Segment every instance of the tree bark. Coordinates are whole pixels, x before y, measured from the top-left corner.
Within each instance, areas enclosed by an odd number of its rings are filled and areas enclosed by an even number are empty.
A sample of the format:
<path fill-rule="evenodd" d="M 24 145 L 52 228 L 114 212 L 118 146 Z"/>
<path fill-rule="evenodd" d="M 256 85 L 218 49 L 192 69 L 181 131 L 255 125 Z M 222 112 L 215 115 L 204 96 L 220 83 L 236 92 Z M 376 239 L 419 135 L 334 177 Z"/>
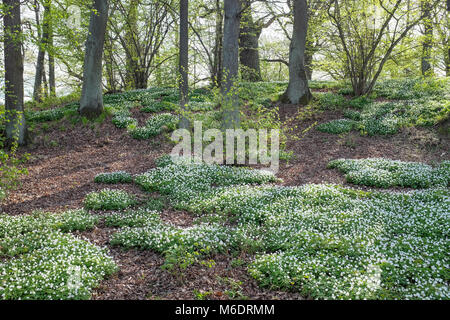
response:
<path fill-rule="evenodd" d="M 423 76 L 427 76 L 432 73 L 431 56 L 433 37 L 432 11 L 431 4 L 429 0 L 422 1 L 422 11 L 424 16 L 423 23 L 424 31 L 424 35 L 423 33 L 424 39 L 422 45 L 421 72 Z"/>
<path fill-rule="evenodd" d="M 128 11 L 128 15 L 126 23 L 126 41 L 127 45 L 126 60 L 126 90 L 136 89 L 143 85 L 138 85 L 139 79 L 141 78 L 138 71 L 137 58 L 137 52 L 136 47 L 137 41 L 136 37 L 137 31 L 137 20 L 138 8 L 139 0 L 131 0 L 129 6 Z"/>
<path fill-rule="evenodd" d="M 304 65 L 305 59 L 305 53 L 307 33 L 308 20 L 307 5 L 306 0 L 294 0 L 294 22 L 293 33 L 290 48 L 289 77 L 289 84 L 287 89 L 281 98 L 282 101 L 286 103 L 297 104 L 308 104 L 312 97 L 309 87 Z"/>
<path fill-rule="evenodd" d="M 189 44 L 188 38 L 189 36 L 188 20 L 189 14 L 189 0 L 180 0 L 180 5 L 179 44 L 180 44 L 179 51 L 179 70 L 180 76 L 179 80 L 180 100 L 180 105 L 183 111 L 187 111 L 189 85 L 188 80 L 188 74 L 189 58 L 188 60 Z M 189 128 L 189 121 L 183 113 L 180 123 L 180 127 L 187 129 Z"/>
<path fill-rule="evenodd" d="M 55 97 L 56 95 L 56 86 L 55 67 L 54 48 L 53 50 L 54 43 L 53 38 L 54 40 L 53 31 L 53 24 L 51 14 L 51 0 L 48 0 L 47 4 L 48 8 L 47 7 L 49 19 L 48 24 L 48 48 L 47 48 L 49 67 L 49 80 L 50 92 L 50 96 Z"/>
<path fill-rule="evenodd" d="M 25 118 L 23 114 L 24 108 L 24 94 L 23 73 L 24 69 L 23 65 L 22 42 L 20 0 L 3 0 L 3 4 L 6 10 L 3 18 L 4 28 L 4 57 L 5 79 L 5 107 L 6 117 L 5 132 L 7 141 L 11 143 L 15 141 L 20 145 L 24 145 L 26 141 L 26 134 L 27 132 Z"/>
<path fill-rule="evenodd" d="M 308 82 L 312 80 L 313 69 L 312 66 L 313 60 L 313 56 L 309 50 L 306 50 L 305 53 L 305 71 Z"/>
<path fill-rule="evenodd" d="M 45 71 L 44 65 L 45 59 L 45 54 L 47 50 L 49 39 L 49 18 L 50 20 L 49 11 L 49 5 L 45 1 L 44 6 L 44 14 L 42 26 L 42 32 L 40 40 L 37 62 L 36 67 L 35 77 L 34 90 L 33 97 L 34 101 L 41 102 L 42 100 L 42 83 L 43 75 Z M 37 26 L 39 29 L 39 12 L 36 7 L 36 14 Z"/>
<path fill-rule="evenodd" d="M 226 0 L 224 5 L 225 9 L 224 35 L 223 44 L 223 83 L 222 87 L 223 105 L 223 125 L 224 129 L 240 128 L 240 120 L 239 99 L 237 89 L 237 82 L 239 63 L 239 42 L 240 24 L 241 4 L 240 0 Z"/>
<path fill-rule="evenodd" d="M 216 34 L 214 50 L 214 62 L 212 76 L 212 85 L 215 86 L 220 87 L 222 83 L 223 78 L 222 74 L 223 70 L 222 62 L 223 46 L 223 17 L 220 0 L 216 0 L 216 23 L 215 30 Z"/>
<path fill-rule="evenodd" d="M 240 50 L 240 63 L 243 68 L 242 68 L 241 72 L 243 80 L 254 82 L 262 81 L 260 65 L 259 46 L 259 40 L 262 30 L 261 26 L 257 25 L 253 20 L 251 4 L 251 0 L 244 0 L 243 3 L 246 9 L 242 14 L 239 40 Z"/>
<path fill-rule="evenodd" d="M 449 77 L 450 75 L 450 45 L 448 45 L 446 61 L 446 76 Z M 447 0 L 447 19 L 450 19 L 449 17 L 450 15 L 450 0 Z M 447 21 L 447 26 L 449 26 L 450 25 Z M 450 28 L 448 31 L 449 35 L 450 33 Z"/>
<path fill-rule="evenodd" d="M 80 103 L 80 114 L 91 118 L 100 115 L 103 111 L 102 78 L 102 60 L 106 29 L 108 17 L 108 12 L 109 6 L 107 0 L 93 0 L 93 10 L 90 17 L 89 34 L 86 43 L 84 66 L 83 82 L 82 93 Z"/>
<path fill-rule="evenodd" d="M 116 85 L 116 80 L 114 68 L 113 47 L 113 42 L 112 40 L 109 32 L 106 32 L 105 38 L 104 53 L 105 66 L 106 74 L 107 92 L 110 93 L 114 93 L 118 92 Z"/>

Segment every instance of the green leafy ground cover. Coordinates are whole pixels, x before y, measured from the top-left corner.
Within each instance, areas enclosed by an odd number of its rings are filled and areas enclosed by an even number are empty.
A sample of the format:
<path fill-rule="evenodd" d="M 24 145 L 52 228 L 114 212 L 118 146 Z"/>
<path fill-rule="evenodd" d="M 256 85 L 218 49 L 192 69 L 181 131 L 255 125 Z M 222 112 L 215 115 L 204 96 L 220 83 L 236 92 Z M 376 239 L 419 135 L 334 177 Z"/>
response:
<path fill-rule="evenodd" d="M 98 222 L 98 218 L 82 210 L 67 211 L 61 215 L 39 214 L 32 216 L 13 217 L 2 215 L 0 221 L 0 299 L 4 300 L 69 299 L 89 299 L 91 295 L 91 290 L 100 284 L 101 280 L 117 271 L 117 267 L 105 249 L 93 245 L 66 232 L 90 230 Z"/>
<path fill-rule="evenodd" d="M 445 161 L 434 168 L 428 165 L 420 163 L 396 161 L 380 158 L 364 159 L 357 160 L 341 159 L 333 161 L 329 163 L 329 168 L 335 168 L 346 174 L 347 182 L 365 186 L 386 188 L 398 186 L 402 187 L 419 188 L 428 188 L 433 186 L 442 187 L 448 187 L 450 182 L 450 161 Z"/>
<path fill-rule="evenodd" d="M 157 191 L 168 196 L 176 208 L 186 210 L 198 216 L 197 222 L 191 228 L 180 228 L 164 223 L 156 211 L 139 211 L 116 214 L 109 218 L 111 225 L 122 228 L 112 237 L 112 244 L 154 250 L 167 255 L 176 251 L 183 259 L 190 256 L 209 256 L 216 253 L 230 254 L 242 252 L 255 253 L 255 258 L 248 267 L 249 273 L 264 287 L 300 292 L 306 296 L 321 299 L 448 299 L 450 295 L 448 283 L 448 232 L 450 224 L 449 213 L 450 206 L 448 189 L 434 189 L 405 193 L 381 192 L 364 192 L 333 185 L 307 185 L 299 187 L 285 187 L 273 185 L 253 185 L 274 181 L 274 177 L 258 171 L 242 169 L 238 170 L 198 164 L 174 164 L 166 160 L 156 168 L 137 178 L 137 182 L 145 191 Z"/>
<path fill-rule="evenodd" d="M 361 97 L 349 100 L 339 93 L 324 93 L 318 95 L 319 106 L 327 110 L 342 110 L 348 107 L 353 108 L 344 110 L 344 117 L 356 122 L 350 129 L 350 121 L 336 120 L 322 124 L 317 127 L 320 131 L 334 134 L 338 134 L 355 130 L 370 136 L 396 134 L 401 128 L 410 126 L 427 127 L 436 125 L 449 119 L 450 111 L 450 79 L 429 79 L 413 79 L 403 80 L 388 80 L 382 81 L 377 85 L 371 98 L 367 97 Z M 373 101 L 373 97 L 382 97 L 390 101 Z"/>
<path fill-rule="evenodd" d="M 447 161 L 434 167 L 418 163 L 405 163 L 383 159 L 337 160 L 329 165 L 345 172 L 350 183 L 387 188 L 397 186 L 428 189 L 412 192 L 360 191 L 335 185 L 311 185 L 288 187 L 276 185 L 277 179 L 270 172 L 184 162 L 175 163 L 166 157 L 157 161 L 158 167 L 135 177 L 122 172 L 97 175 L 95 181 L 99 183 L 128 183 L 133 181 L 145 191 L 162 194 L 174 209 L 188 211 L 197 217 L 193 226 L 184 229 L 162 221 L 160 212 L 166 205 L 165 201 L 153 198 L 139 208 L 135 198 L 124 191 L 107 189 L 86 195 L 85 209 L 109 211 L 104 218 L 105 225 L 119 229 L 111 238 L 111 244 L 130 248 L 134 247 L 159 252 L 165 256 L 167 265 L 181 265 L 185 267 L 219 253 L 237 255 L 244 252 L 254 256 L 247 269 L 261 286 L 276 290 L 296 291 L 307 297 L 319 299 L 449 299 L 449 243 L 448 239 L 450 203 L 448 190 L 449 168 Z M 86 299 L 103 278 L 115 272 L 117 268 L 105 251 L 66 232 L 90 230 L 100 219 L 93 214 L 79 209 L 59 215 L 44 215 L 14 218 L 0 215 L 0 297 L 6 299 Z M 312 82 L 311 87 L 319 89 L 333 89 L 335 93 L 319 94 L 318 103 L 322 109 L 342 110 L 346 119 L 319 126 L 324 132 L 339 133 L 357 130 L 369 135 L 396 133 L 402 126 L 430 126 L 448 119 L 449 109 L 448 82 L 414 79 L 410 81 L 381 81 L 372 96 L 348 100 L 344 95 L 352 94 L 348 84 L 333 82 Z M 176 126 L 178 91 L 171 88 L 152 88 L 105 96 L 105 108 L 117 127 L 127 129 L 136 139 L 148 139 Z M 267 108 L 286 89 L 286 83 L 242 83 L 239 96 L 249 109 L 262 115 L 253 124 L 244 117 L 243 126 L 269 127 L 280 124 Z M 216 109 L 214 93 L 205 88 L 191 91 L 191 105 L 197 119 L 205 120 L 207 127 L 219 124 L 221 114 Z M 28 112 L 27 117 L 33 123 L 59 120 L 76 113 L 77 104 L 57 109 Z M 142 128 L 131 112 L 135 107 L 144 113 L 154 113 Z M 74 269 L 80 276 L 77 285 L 71 286 Z M 396 101 L 374 102 L 378 96 Z"/>

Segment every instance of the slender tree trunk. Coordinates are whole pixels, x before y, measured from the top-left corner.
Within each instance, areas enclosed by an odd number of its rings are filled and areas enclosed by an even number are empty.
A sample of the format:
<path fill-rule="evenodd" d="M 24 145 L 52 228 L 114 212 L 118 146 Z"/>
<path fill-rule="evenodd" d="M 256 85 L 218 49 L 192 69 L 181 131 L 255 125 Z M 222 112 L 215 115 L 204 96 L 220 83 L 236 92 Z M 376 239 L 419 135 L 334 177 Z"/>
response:
<path fill-rule="evenodd" d="M 103 53 L 109 6 L 107 0 L 93 0 L 93 10 L 90 17 L 89 34 L 86 43 L 83 80 L 82 93 L 80 103 L 80 114 L 91 118 L 100 115 L 103 111 L 102 78 L 102 63 Z"/>
<path fill-rule="evenodd" d="M 240 50 L 240 63 L 242 67 L 242 71 L 241 72 L 243 80 L 254 82 L 262 81 L 260 65 L 259 46 L 259 40 L 262 29 L 258 26 L 255 23 L 252 15 L 251 0 L 244 0 L 243 5 L 247 8 L 242 15 L 239 40 Z"/>
<path fill-rule="evenodd" d="M 46 72 L 45 67 L 43 69 L 42 76 L 43 90 L 44 98 L 48 98 L 48 84 Z"/>
<path fill-rule="evenodd" d="M 446 66 L 446 76 L 450 76 L 450 46 L 447 42 L 447 47 Z M 448 34 L 450 34 L 450 28 L 449 30 L 450 24 L 448 22 L 450 18 L 450 0 L 447 0 L 447 22 Z"/>
<path fill-rule="evenodd" d="M 163 83 L 162 77 L 163 79 L 162 71 L 162 67 L 160 66 L 155 70 L 155 74 L 156 82 L 157 87 L 161 87 Z M 155 63 L 160 63 L 161 59 L 160 50 L 161 50 L 159 47 L 155 54 Z M 155 36 L 156 38 L 156 42 L 159 43 L 161 35 L 158 32 Z"/>
<path fill-rule="evenodd" d="M 310 81 L 312 80 L 313 69 L 312 68 L 313 56 L 311 52 L 308 51 L 310 50 L 306 50 L 305 53 L 305 69 L 307 80 Z"/>
<path fill-rule="evenodd" d="M 138 8 L 139 0 L 131 0 L 129 5 L 127 21 L 126 30 L 127 53 L 126 56 L 126 90 L 134 89 L 139 88 L 138 84 L 140 76 L 138 73 L 137 56 L 136 40 L 137 28 L 137 20 Z"/>
<path fill-rule="evenodd" d="M 289 84 L 287 90 L 281 98 L 282 101 L 286 103 L 299 104 L 308 104 L 312 96 L 309 87 L 304 65 L 308 20 L 307 5 L 306 0 L 294 0 L 294 21 L 293 34 L 290 47 L 289 78 Z"/>
<path fill-rule="evenodd" d="M 3 17 L 4 29 L 4 57 L 5 79 L 5 104 L 6 118 L 5 131 L 6 137 L 9 142 L 16 141 L 20 146 L 26 143 L 26 131 L 27 133 L 25 118 L 23 114 L 24 108 L 24 94 L 23 73 L 24 69 L 23 64 L 21 23 L 20 0 L 3 0 L 3 4 L 6 12 Z"/>
<path fill-rule="evenodd" d="M 45 56 L 46 51 L 48 46 L 49 36 L 49 28 L 48 26 L 50 17 L 49 14 L 49 8 L 48 3 L 44 3 L 44 14 L 42 26 L 42 34 L 40 40 L 37 62 L 36 67 L 34 88 L 33 99 L 38 102 L 42 102 L 42 82 L 44 70 Z M 37 26 L 39 29 L 39 12 L 36 8 L 36 16 Z"/>
<path fill-rule="evenodd" d="M 433 39 L 433 29 L 431 4 L 429 0 L 422 1 L 422 11 L 424 15 L 423 23 L 424 31 L 424 35 L 423 33 L 424 39 L 422 45 L 421 72 L 425 76 L 430 75 L 432 72 L 431 59 L 431 55 Z"/>
<path fill-rule="evenodd" d="M 240 128 L 240 120 L 239 99 L 237 90 L 238 82 L 237 82 L 239 63 L 239 42 L 240 24 L 241 4 L 240 0 L 225 0 L 225 7 L 224 37 L 223 42 L 223 83 L 222 87 L 223 103 L 223 125 L 224 129 Z"/>
<path fill-rule="evenodd" d="M 49 80 L 50 92 L 50 96 L 55 97 L 56 95 L 56 83 L 55 70 L 54 47 L 54 43 L 53 38 L 54 40 L 53 31 L 53 24 L 51 14 L 51 0 L 48 0 L 46 10 L 48 10 L 49 21 L 48 22 L 48 46 L 47 50 L 48 54 L 49 70 Z"/>
<path fill-rule="evenodd" d="M 114 70 L 113 51 L 113 45 L 111 37 L 109 32 L 106 32 L 105 39 L 104 58 L 105 62 L 106 76 L 107 86 L 107 90 L 109 93 L 113 93 L 117 92 L 115 74 Z"/>
<path fill-rule="evenodd" d="M 222 65 L 223 37 L 223 17 L 220 0 L 216 0 L 216 26 L 215 28 L 216 34 L 214 50 L 214 62 L 212 78 L 213 86 L 217 86 L 220 87 L 222 83 L 223 76 L 222 75 L 223 69 Z"/>
<path fill-rule="evenodd" d="M 180 76 L 179 80 L 180 100 L 180 104 L 183 111 L 187 111 L 189 83 L 188 82 L 188 57 L 189 45 L 188 36 L 189 36 L 188 32 L 189 0 L 180 0 L 180 21 L 179 42 L 180 46 L 179 51 L 179 70 Z M 188 118 L 183 114 L 182 118 L 180 122 L 180 127 L 186 129 L 190 126 Z"/>

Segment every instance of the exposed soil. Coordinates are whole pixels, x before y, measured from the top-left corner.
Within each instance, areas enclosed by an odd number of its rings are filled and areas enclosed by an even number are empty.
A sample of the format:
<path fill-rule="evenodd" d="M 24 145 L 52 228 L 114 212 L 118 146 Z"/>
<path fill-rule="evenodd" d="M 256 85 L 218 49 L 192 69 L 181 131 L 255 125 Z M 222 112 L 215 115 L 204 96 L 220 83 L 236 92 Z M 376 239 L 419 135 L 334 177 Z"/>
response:
<path fill-rule="evenodd" d="M 148 142 L 134 140 L 123 130 L 114 127 L 109 118 L 102 123 L 93 127 L 79 124 L 74 128 L 70 123 L 60 122 L 52 128 L 34 138 L 34 143 L 20 151 L 31 154 L 31 158 L 27 165 L 30 174 L 22 179 L 20 187 L 9 196 L 1 207 L 1 212 L 12 215 L 28 214 L 36 210 L 57 212 L 70 208 L 80 208 L 85 195 L 90 192 L 100 190 L 108 186 L 93 183 L 94 178 L 98 173 L 124 170 L 133 174 L 141 173 L 153 168 L 155 159 L 172 149 L 164 134 Z M 108 246 L 120 269 L 116 275 L 102 282 L 101 286 L 93 292 L 93 299 L 194 299 L 197 291 L 207 299 L 226 299 L 247 297 L 251 299 L 303 299 L 299 294 L 271 291 L 259 288 L 254 280 L 248 275 L 245 266 L 231 267 L 232 258 L 225 256 L 214 257 L 215 265 L 211 267 L 200 265 L 193 266 L 177 275 L 161 269 L 165 259 L 155 252 L 134 250 L 126 251 L 109 245 L 109 238 L 116 230 L 100 225 L 90 232 L 78 233 L 83 237 L 100 246 Z M 339 158 L 356 158 L 383 157 L 407 161 L 417 161 L 432 164 L 449 158 L 449 139 L 431 134 L 426 130 L 405 131 L 394 136 L 382 137 L 364 137 L 356 133 L 341 135 L 331 135 L 312 129 L 298 141 L 291 139 L 286 149 L 294 151 L 294 158 L 287 163 L 282 163 L 278 176 L 284 180 L 283 185 L 300 185 L 308 183 L 333 183 L 346 184 L 343 176 L 336 171 L 326 169 L 328 161 Z M 192 225 L 193 218 L 189 213 L 167 210 L 161 215 L 164 220 L 182 227 Z M 316 122 L 320 123 L 342 117 L 338 112 L 324 112 L 302 122 L 294 132 L 299 135 L 302 131 Z M 112 186 L 135 194 L 143 201 L 152 196 L 131 185 Z M 280 110 L 282 119 L 288 119 L 296 114 L 298 107 L 283 105 Z M 234 292 L 237 296 L 229 296 L 233 281 L 242 281 L 241 289 Z M 135 114 L 141 123 L 149 115 Z M 239 260 L 249 262 L 249 257 L 244 255 Z"/>

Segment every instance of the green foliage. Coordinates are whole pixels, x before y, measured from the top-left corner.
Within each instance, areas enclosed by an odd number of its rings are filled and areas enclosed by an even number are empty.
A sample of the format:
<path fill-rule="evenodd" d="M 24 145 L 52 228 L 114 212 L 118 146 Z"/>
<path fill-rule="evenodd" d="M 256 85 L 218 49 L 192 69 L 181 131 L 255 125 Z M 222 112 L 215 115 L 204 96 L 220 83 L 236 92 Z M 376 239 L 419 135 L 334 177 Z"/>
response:
<path fill-rule="evenodd" d="M 341 119 L 337 120 L 333 120 L 333 121 L 321 124 L 316 127 L 319 131 L 332 134 L 337 134 L 346 133 L 351 131 L 355 128 L 356 122 L 352 120 L 344 119 Z"/>
<path fill-rule="evenodd" d="M 275 182 L 276 178 L 271 172 L 215 165 L 182 163 L 178 164 L 170 164 L 168 161 L 164 163 L 165 166 L 153 169 L 142 175 L 136 177 L 135 181 L 144 191 L 157 191 L 163 194 L 171 195 L 172 205 L 176 207 L 183 207 L 183 203 L 186 201 L 200 190 L 208 190 L 211 185 L 222 186 L 226 186 L 240 184 L 259 184 L 271 182 Z"/>
<path fill-rule="evenodd" d="M 364 107 L 365 107 L 372 102 L 372 100 L 365 96 L 361 96 L 351 99 L 348 103 L 348 105 L 353 108 L 360 110 L 364 109 Z"/>
<path fill-rule="evenodd" d="M 357 102 L 362 107 L 361 112 L 354 111 L 349 109 L 344 112 L 344 116 L 350 120 L 337 120 L 326 124 L 319 125 L 318 130 L 325 132 L 336 134 L 355 129 L 360 130 L 362 134 L 366 134 L 370 136 L 381 135 L 388 135 L 397 133 L 401 128 L 411 126 L 433 126 L 443 122 L 450 118 L 450 100 L 440 99 L 433 97 L 431 98 L 423 98 L 415 100 L 410 100 L 391 102 L 370 102 L 365 103 Z M 353 126 L 350 130 L 351 123 L 350 119 L 355 122 Z"/>
<path fill-rule="evenodd" d="M 151 198 L 145 203 L 145 207 L 148 209 L 159 211 L 162 211 L 166 206 L 165 201 L 161 198 Z"/>
<path fill-rule="evenodd" d="M 128 173 L 123 171 L 118 171 L 120 172 L 107 173 L 103 173 L 96 176 L 94 180 L 97 183 L 112 184 L 127 183 L 131 183 L 133 180 L 132 175 Z"/>
<path fill-rule="evenodd" d="M 23 165 L 29 158 L 28 154 L 21 156 L 17 156 L 18 145 L 17 140 L 7 141 L 3 131 L 8 120 L 3 106 L 0 106 L 0 204 L 7 195 L 7 192 L 17 187 L 21 176 L 28 174 L 28 170 Z"/>
<path fill-rule="evenodd" d="M 319 101 L 319 104 L 323 109 L 328 110 L 339 110 L 346 106 L 348 102 L 346 98 L 340 94 L 330 93 L 322 93 L 317 96 Z"/>
<path fill-rule="evenodd" d="M 361 114 L 360 112 L 349 109 L 344 112 L 344 117 L 351 120 L 356 121 L 360 121 L 361 119 Z"/>
<path fill-rule="evenodd" d="M 4 215 L 0 216 L 0 257 L 4 257 L 0 263 L 0 299 L 5 300 L 36 300 L 89 299 L 91 295 L 91 290 L 100 284 L 101 280 L 117 271 L 117 267 L 112 259 L 105 250 L 63 232 L 91 229 L 98 219 L 81 210 L 65 212 L 61 215 L 52 215 L 40 214 L 32 216 L 12 217 Z"/>
<path fill-rule="evenodd" d="M 117 212 L 109 214 L 105 216 L 105 224 L 110 227 L 141 227 L 147 225 L 152 225 L 162 223 L 158 212 L 148 209 L 139 209 L 123 212 Z"/>
<path fill-rule="evenodd" d="M 25 114 L 27 121 L 32 122 L 40 123 L 41 122 L 47 122 L 60 120 L 67 115 L 71 115 L 77 112 L 79 106 L 77 103 L 73 103 L 67 105 L 63 107 L 43 110 L 41 111 L 31 111 L 25 112 Z"/>
<path fill-rule="evenodd" d="M 108 189 L 104 189 L 98 192 L 92 192 L 87 195 L 84 201 L 84 205 L 86 209 L 97 210 L 118 210 L 125 209 L 136 204 L 137 202 L 134 196 L 130 195 L 125 191 Z"/>
<path fill-rule="evenodd" d="M 196 164 L 172 164 L 162 160 L 163 165 L 138 178 L 138 183 L 146 190 L 164 193 L 178 204 L 179 208 L 201 215 L 195 226 L 188 228 L 178 228 L 164 223 L 155 214 L 137 223 L 129 222 L 111 239 L 112 243 L 126 247 L 136 247 L 165 253 L 169 269 L 179 274 L 190 265 L 211 254 L 229 252 L 242 252 L 259 253 L 249 266 L 248 271 L 262 286 L 290 291 L 297 290 L 306 296 L 319 299 L 448 299 L 450 295 L 446 281 L 446 254 L 441 250 L 445 246 L 449 221 L 446 217 L 448 189 L 430 189 L 426 191 L 407 193 L 366 192 L 344 188 L 340 186 L 308 185 L 300 187 L 258 186 L 246 185 L 256 177 L 249 170 L 230 173 L 228 168 L 206 167 Z M 449 163 L 445 163 L 437 170 L 448 175 Z M 418 176 L 430 175 L 434 177 L 434 172 L 425 171 Z M 259 177 L 258 182 L 263 183 L 272 181 Z"/>
<path fill-rule="evenodd" d="M 76 91 L 73 93 L 59 97 L 53 96 L 46 97 L 42 102 L 30 101 L 25 103 L 25 109 L 32 109 L 47 110 L 56 106 L 68 106 L 77 104 L 80 98 L 80 92 Z"/>
<path fill-rule="evenodd" d="M 335 160 L 329 163 L 329 168 L 335 168 L 346 174 L 346 178 L 349 183 L 373 187 L 387 188 L 397 186 L 415 188 L 427 188 L 435 186 L 447 187 L 450 182 L 450 161 L 445 161 L 436 168 L 420 163 L 410 162 L 404 162 L 379 158 L 373 159 L 349 160 L 343 159 Z"/>
<path fill-rule="evenodd" d="M 336 89 L 341 89 L 346 84 L 342 81 L 338 81 L 320 80 L 311 80 L 313 81 L 309 81 L 309 85 L 310 89 L 317 89 L 315 90 L 322 89 L 331 89 L 329 90 Z"/>
<path fill-rule="evenodd" d="M 449 208 L 441 203 L 448 195 L 448 191 L 443 190 L 409 194 L 363 193 L 337 186 L 310 185 L 301 187 L 250 187 L 246 186 L 222 188 L 213 192 L 201 194 L 192 202 L 188 210 L 220 214 L 237 223 L 239 229 L 229 229 L 230 233 L 235 233 L 238 245 L 242 246 L 246 243 L 252 243 L 260 253 L 249 267 L 250 274 L 264 286 L 274 289 L 297 290 L 306 296 L 321 299 L 375 299 L 436 298 L 445 299 L 450 294 L 446 285 L 444 266 L 445 255 L 441 249 L 445 241 L 445 226 L 449 223 L 444 214 Z M 421 247 L 425 244 L 430 248 L 425 255 Z M 433 266 L 440 266 L 437 271 Z"/>
<path fill-rule="evenodd" d="M 174 130 L 178 124 L 179 120 L 178 116 L 168 113 L 164 113 L 152 117 L 148 119 L 144 127 L 139 127 L 129 126 L 128 130 L 130 134 L 134 139 L 141 140 L 146 140 L 151 138 L 160 134 L 164 131 L 170 130 Z"/>
<path fill-rule="evenodd" d="M 450 78 L 436 79 L 438 78 L 407 78 L 405 79 L 392 79 L 379 81 L 375 87 L 374 92 L 376 95 L 390 99 L 401 100 L 417 99 L 427 97 L 439 97 L 449 99 L 448 95 L 450 91 Z"/>
<path fill-rule="evenodd" d="M 130 126 L 137 126 L 138 123 L 136 119 L 133 118 L 125 113 L 119 113 L 121 114 L 117 114 L 113 117 L 112 122 L 117 128 L 126 128 Z"/>

